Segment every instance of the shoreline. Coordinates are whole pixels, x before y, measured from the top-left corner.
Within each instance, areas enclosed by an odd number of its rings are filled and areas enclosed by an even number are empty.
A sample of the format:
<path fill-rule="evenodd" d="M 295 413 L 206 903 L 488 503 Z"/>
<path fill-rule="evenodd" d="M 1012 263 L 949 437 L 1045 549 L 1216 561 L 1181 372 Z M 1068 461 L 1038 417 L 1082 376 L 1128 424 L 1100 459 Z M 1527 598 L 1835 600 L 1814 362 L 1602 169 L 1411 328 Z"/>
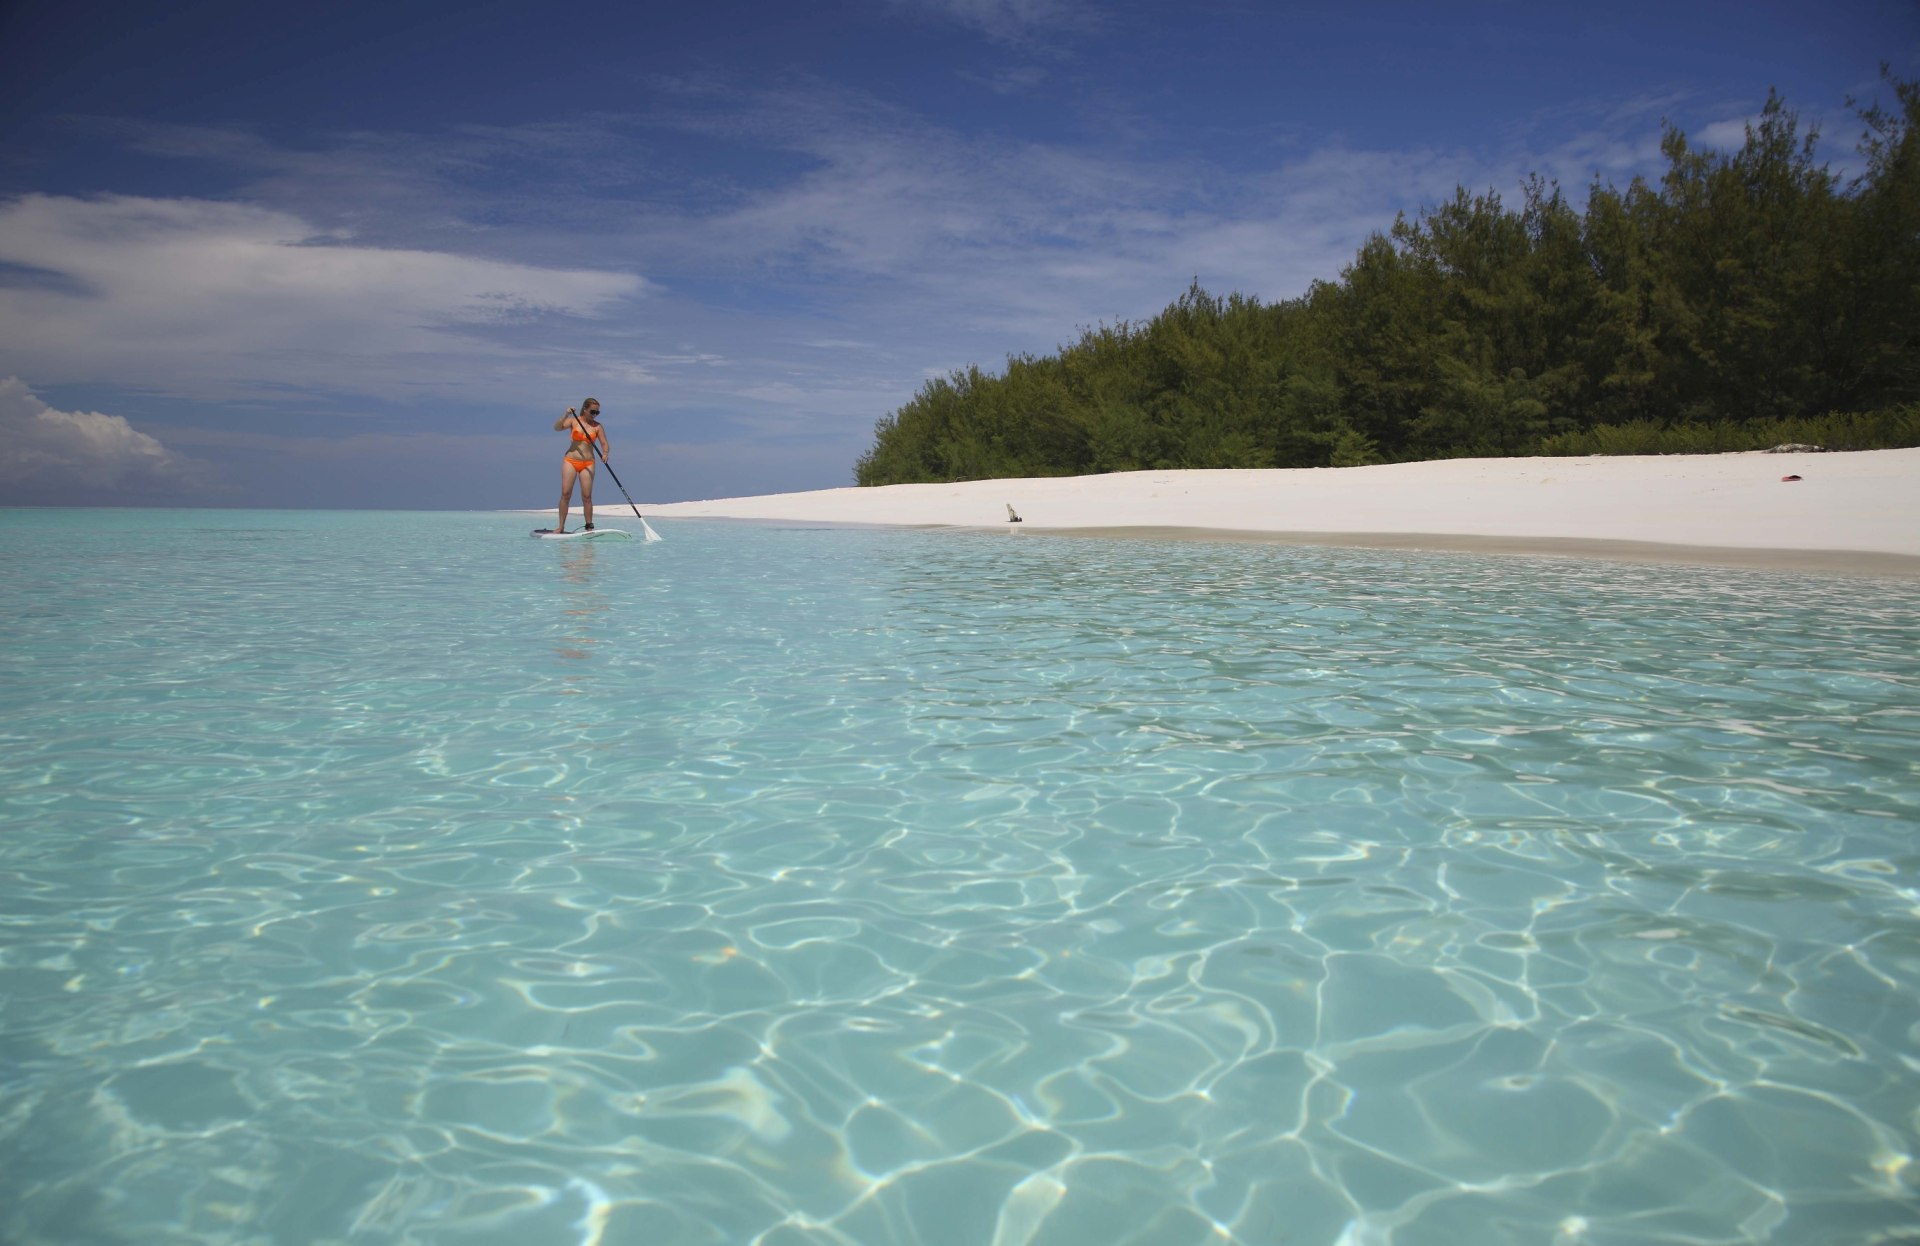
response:
<path fill-rule="evenodd" d="M 992 528 L 976 525 L 920 524 L 716 516 L 668 516 L 724 524 L 796 528 L 941 531 L 980 536 L 1006 535 L 1071 539 L 1181 541 L 1539 557 L 1559 557 L 1647 564 L 1688 565 L 1920 580 L 1920 556 L 1872 551 L 1715 546 L 1597 539 L 1431 533 L 1293 532 L 1221 528 L 1144 526 L 1048 528 L 1031 526 Z"/>
<path fill-rule="evenodd" d="M 1851 452 L 1741 452 L 1707 455 L 1460 459 L 1346 468 L 1153 470 L 1099 475 L 860 487 L 639 506 L 648 519 L 698 518 L 1031 533 L 1035 535 L 1218 540 L 1683 562 L 1920 578 L 1920 448 Z M 1008 505 L 1024 522 L 1007 522 Z M 600 503 L 609 518 L 619 508 Z"/>
<path fill-rule="evenodd" d="M 1187 528 L 1117 528 L 1034 529 L 1034 535 L 1165 540 L 1211 540 L 1261 544 L 1526 556 L 1570 557 L 1623 562 L 1695 565 L 1920 579 L 1920 556 L 1870 551 L 1711 546 L 1599 539 L 1428 533 L 1280 532 Z"/>

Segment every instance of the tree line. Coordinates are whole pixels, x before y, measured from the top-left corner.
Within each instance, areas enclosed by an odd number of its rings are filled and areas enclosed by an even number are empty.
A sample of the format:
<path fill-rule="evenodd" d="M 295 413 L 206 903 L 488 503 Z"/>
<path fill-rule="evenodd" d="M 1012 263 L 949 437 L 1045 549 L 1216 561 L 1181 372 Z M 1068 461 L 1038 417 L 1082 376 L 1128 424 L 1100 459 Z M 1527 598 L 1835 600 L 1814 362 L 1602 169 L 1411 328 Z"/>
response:
<path fill-rule="evenodd" d="M 928 381 L 902 408 L 882 418 L 854 473 L 859 485 L 1178 468 L 1341 466 L 1459 456 L 1754 448 L 1778 440 L 1821 440 L 1844 449 L 1920 442 L 1920 84 L 1887 78 L 1897 105 L 1859 108 L 1861 172 L 1845 182 L 1816 159 L 1817 128 L 1803 129 L 1774 93 L 1736 152 L 1696 148 L 1672 125 L 1663 132 L 1664 175 L 1620 188 L 1595 181 L 1578 211 L 1554 183 L 1530 177 L 1516 207 L 1466 190 L 1368 239 L 1336 281 L 1315 282 L 1302 298 L 1276 303 L 1193 287 L 1150 321 L 1097 326 L 1051 356 L 1015 355 L 998 375 L 973 367 Z"/>

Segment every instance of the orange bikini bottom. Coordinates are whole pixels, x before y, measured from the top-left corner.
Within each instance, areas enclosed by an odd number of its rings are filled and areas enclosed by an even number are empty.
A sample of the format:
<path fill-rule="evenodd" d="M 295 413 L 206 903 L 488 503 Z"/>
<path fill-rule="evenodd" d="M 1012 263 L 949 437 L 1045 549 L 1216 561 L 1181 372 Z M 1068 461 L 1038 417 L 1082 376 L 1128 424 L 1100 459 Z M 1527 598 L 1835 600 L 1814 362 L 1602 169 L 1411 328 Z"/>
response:
<path fill-rule="evenodd" d="M 563 458 L 563 465 L 575 468 L 577 472 L 583 472 L 592 471 L 595 466 L 595 462 L 591 460 L 581 461 L 568 456 Z"/>

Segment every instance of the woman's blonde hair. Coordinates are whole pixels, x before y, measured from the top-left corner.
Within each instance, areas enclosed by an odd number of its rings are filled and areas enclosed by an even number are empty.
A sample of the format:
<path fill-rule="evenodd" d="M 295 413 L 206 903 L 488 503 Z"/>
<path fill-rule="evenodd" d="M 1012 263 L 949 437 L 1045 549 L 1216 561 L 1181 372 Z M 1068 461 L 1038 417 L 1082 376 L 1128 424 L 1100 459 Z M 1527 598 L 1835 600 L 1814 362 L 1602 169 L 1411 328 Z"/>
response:
<path fill-rule="evenodd" d="M 598 408 L 600 404 L 598 399 L 590 396 L 582 400 L 579 410 L 583 417 L 586 413 L 589 406 Z"/>

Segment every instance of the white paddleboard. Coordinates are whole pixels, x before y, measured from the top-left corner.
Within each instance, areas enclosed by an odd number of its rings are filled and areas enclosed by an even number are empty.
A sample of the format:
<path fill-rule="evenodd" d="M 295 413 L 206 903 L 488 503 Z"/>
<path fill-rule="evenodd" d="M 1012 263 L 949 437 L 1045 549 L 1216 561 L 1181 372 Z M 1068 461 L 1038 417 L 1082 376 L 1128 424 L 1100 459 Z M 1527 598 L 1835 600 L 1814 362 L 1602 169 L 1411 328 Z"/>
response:
<path fill-rule="evenodd" d="M 632 534 L 620 529 L 598 527 L 592 530 L 581 529 L 563 532 L 559 532 L 549 529 L 535 529 L 531 534 L 534 538 L 552 540 L 579 540 L 602 539 L 625 540 L 632 539 Z"/>

